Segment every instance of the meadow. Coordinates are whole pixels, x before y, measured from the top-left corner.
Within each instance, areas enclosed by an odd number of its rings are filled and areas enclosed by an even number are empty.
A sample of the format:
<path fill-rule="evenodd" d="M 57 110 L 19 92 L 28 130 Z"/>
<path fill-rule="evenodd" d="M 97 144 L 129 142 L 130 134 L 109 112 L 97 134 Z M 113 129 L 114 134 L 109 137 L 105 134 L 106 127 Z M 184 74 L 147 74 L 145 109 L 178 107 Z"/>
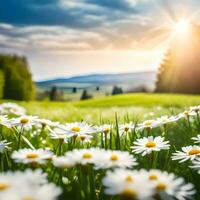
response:
<path fill-rule="evenodd" d="M 150 94 L 128 94 L 70 103 L 66 102 L 14 102 L 2 101 L 0 105 L 1 118 L 0 161 L 0 200 L 53 200 L 57 199 L 62 200 L 70 199 L 79 200 L 111 200 L 128 199 L 169 200 L 200 199 L 199 173 L 200 169 L 200 96 L 190 95 Z"/>
<path fill-rule="evenodd" d="M 73 102 L 51 102 L 47 101 L 23 102 L 14 101 L 22 106 L 26 108 L 28 114 L 37 115 L 43 118 L 48 118 L 52 120 L 57 120 L 61 122 L 81 121 L 82 120 L 93 123 L 98 123 L 101 118 L 108 121 L 112 120 L 113 122 L 116 113 L 122 120 L 127 114 L 131 118 L 136 118 L 147 117 L 160 116 L 165 114 L 169 115 L 170 114 L 177 113 L 188 108 L 189 106 L 198 105 L 200 101 L 200 96 L 196 95 L 192 95 L 158 94 L 146 94 L 140 93 L 138 94 L 125 94 L 107 97 L 81 101 Z"/>

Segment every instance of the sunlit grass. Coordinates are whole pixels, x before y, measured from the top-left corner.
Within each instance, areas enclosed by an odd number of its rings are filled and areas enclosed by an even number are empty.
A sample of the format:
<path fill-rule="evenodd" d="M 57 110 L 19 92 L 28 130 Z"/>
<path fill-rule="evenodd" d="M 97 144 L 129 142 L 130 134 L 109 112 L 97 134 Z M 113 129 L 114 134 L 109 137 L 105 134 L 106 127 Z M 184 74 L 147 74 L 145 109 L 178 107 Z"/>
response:
<path fill-rule="evenodd" d="M 122 121 L 127 114 L 129 117 L 140 118 L 146 115 L 146 118 L 149 118 L 166 114 L 176 113 L 187 108 L 189 106 L 194 105 L 198 105 L 200 102 L 200 96 L 190 95 L 156 94 L 124 94 L 122 95 L 112 96 L 104 98 L 81 101 L 73 103 L 65 102 L 50 102 L 46 101 L 42 102 L 16 102 L 18 103 L 26 108 L 29 114 L 36 115 L 49 118 L 53 120 L 58 120 L 62 122 L 69 121 L 77 121 L 85 120 L 94 123 L 99 122 L 100 118 L 108 121 L 113 120 L 116 112 Z"/>

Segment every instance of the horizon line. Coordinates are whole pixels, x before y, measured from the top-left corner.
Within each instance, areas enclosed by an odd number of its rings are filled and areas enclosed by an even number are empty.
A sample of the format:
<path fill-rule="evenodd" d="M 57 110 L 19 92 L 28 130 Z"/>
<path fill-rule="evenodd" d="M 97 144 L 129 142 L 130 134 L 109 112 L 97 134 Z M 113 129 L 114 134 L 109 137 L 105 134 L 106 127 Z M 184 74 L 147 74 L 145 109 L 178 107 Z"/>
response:
<path fill-rule="evenodd" d="M 35 83 L 39 82 L 43 82 L 48 81 L 60 79 L 68 79 L 76 77 L 82 77 L 86 76 L 99 75 L 113 75 L 128 74 L 134 74 L 145 73 L 156 72 L 156 70 L 143 70 L 143 71 L 127 72 L 110 72 L 106 73 L 98 72 L 90 73 L 76 74 L 69 76 L 59 76 L 51 77 L 43 79 L 34 80 Z"/>

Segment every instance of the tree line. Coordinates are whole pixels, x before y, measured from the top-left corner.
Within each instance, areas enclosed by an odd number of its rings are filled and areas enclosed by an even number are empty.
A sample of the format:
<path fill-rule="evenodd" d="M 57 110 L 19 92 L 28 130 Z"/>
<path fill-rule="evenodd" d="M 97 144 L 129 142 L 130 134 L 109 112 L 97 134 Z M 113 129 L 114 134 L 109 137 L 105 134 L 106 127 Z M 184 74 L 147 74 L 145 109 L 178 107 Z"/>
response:
<path fill-rule="evenodd" d="M 0 54 L 0 98 L 4 99 L 23 100 L 27 101 L 30 100 L 34 99 L 35 95 L 35 88 L 34 84 L 32 80 L 32 76 L 29 70 L 28 63 L 26 57 L 22 56 L 14 55 L 6 55 Z"/>

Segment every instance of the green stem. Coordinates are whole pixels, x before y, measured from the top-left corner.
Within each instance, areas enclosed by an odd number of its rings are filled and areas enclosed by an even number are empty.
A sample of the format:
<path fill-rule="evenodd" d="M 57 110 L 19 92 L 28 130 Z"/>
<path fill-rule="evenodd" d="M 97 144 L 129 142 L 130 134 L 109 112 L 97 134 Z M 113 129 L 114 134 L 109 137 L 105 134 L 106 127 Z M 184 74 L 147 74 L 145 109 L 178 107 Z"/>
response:
<path fill-rule="evenodd" d="M 197 119 L 199 127 L 200 129 L 200 118 L 198 110 L 196 113 L 197 113 Z"/>
<path fill-rule="evenodd" d="M 190 118 L 191 117 L 187 116 L 188 127 L 191 128 Z"/>
<path fill-rule="evenodd" d="M 104 134 L 105 138 L 105 148 L 107 151 L 107 133 Z"/>
<path fill-rule="evenodd" d="M 2 140 L 4 140 L 3 130 L 2 132 L 3 129 L 3 126 L 1 124 L 0 126 L 0 132 Z"/>
<path fill-rule="evenodd" d="M 152 168 L 156 168 L 158 157 L 158 152 L 154 152 L 153 157 Z"/>
<path fill-rule="evenodd" d="M 20 131 L 18 134 L 18 142 L 17 149 L 18 151 L 21 145 L 21 137 L 23 130 L 23 126 L 21 126 Z"/>

